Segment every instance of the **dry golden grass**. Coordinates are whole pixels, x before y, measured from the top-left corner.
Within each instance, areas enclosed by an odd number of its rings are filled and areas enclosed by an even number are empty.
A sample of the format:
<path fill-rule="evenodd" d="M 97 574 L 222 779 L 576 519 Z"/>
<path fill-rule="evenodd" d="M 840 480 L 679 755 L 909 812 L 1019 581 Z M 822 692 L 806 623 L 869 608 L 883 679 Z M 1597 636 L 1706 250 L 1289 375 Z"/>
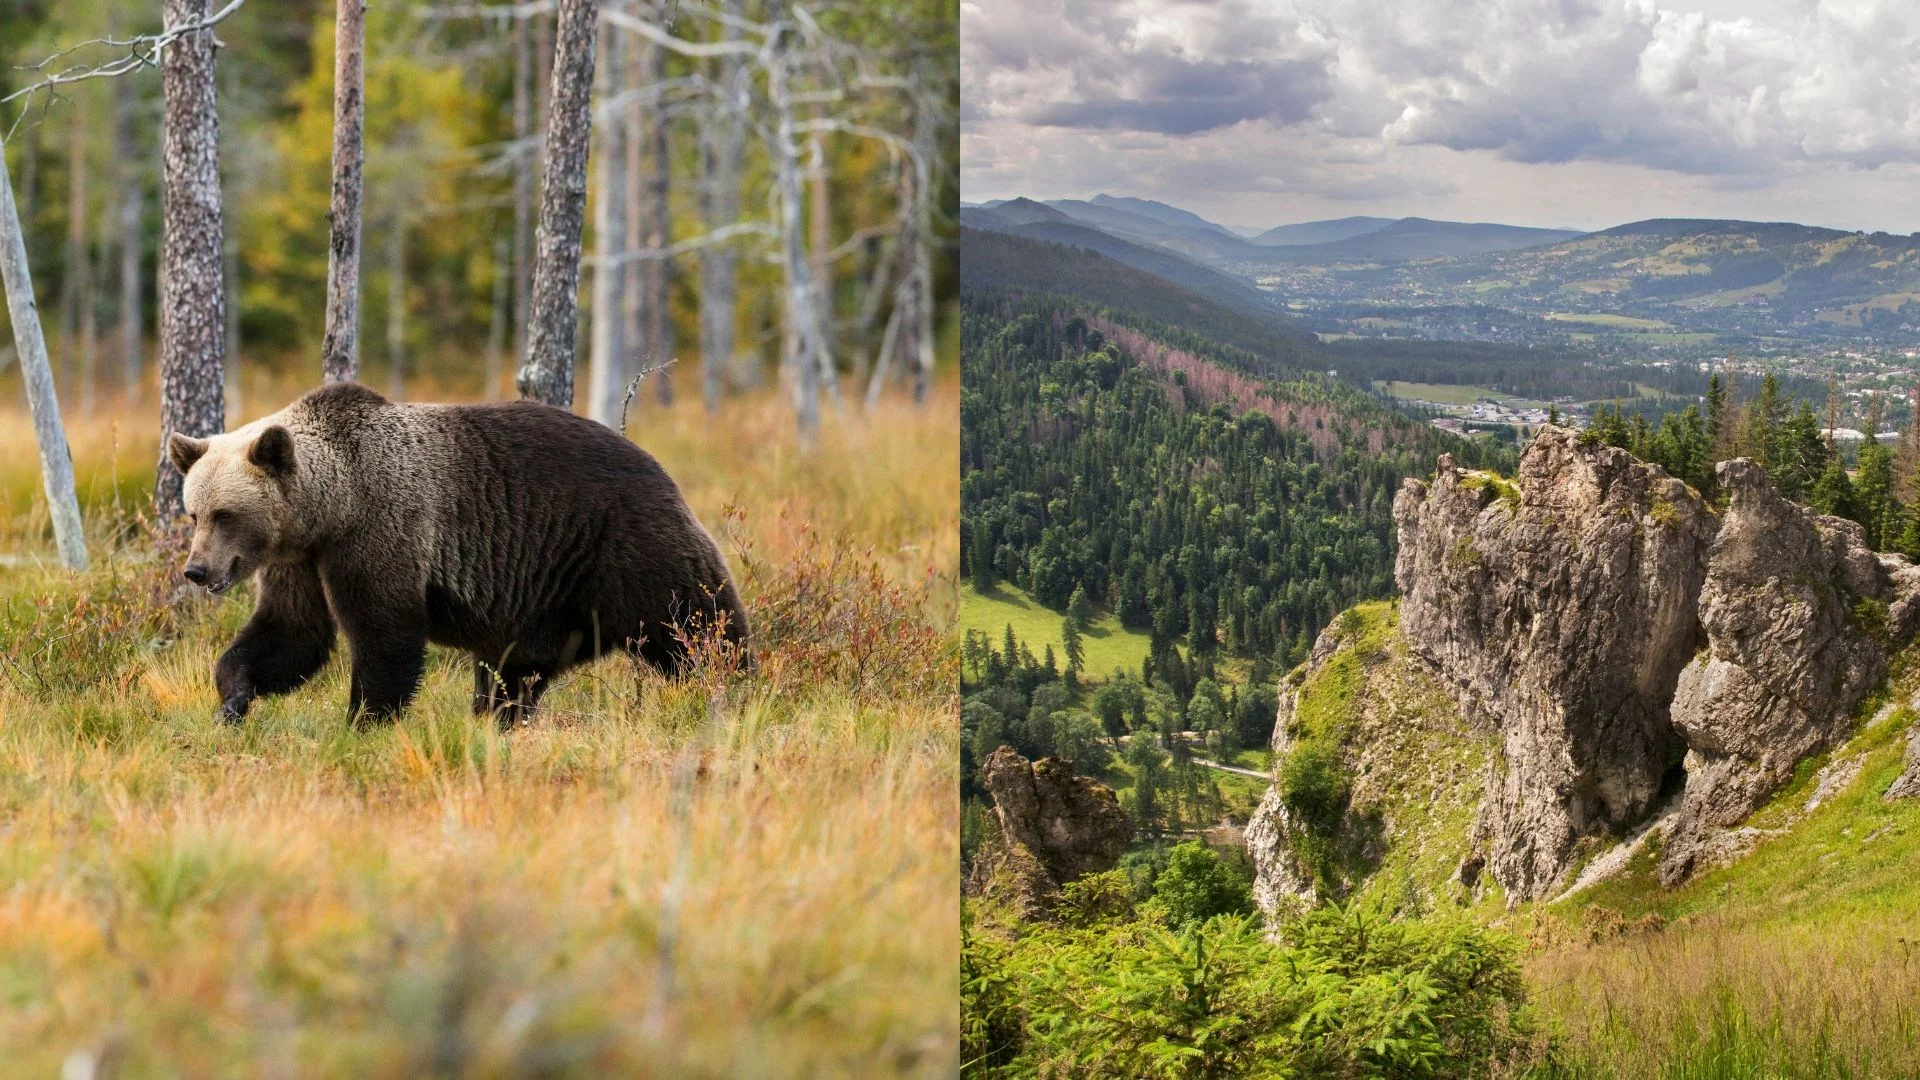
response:
<path fill-rule="evenodd" d="M 789 411 L 772 394 L 736 401 L 714 422 L 695 403 L 637 406 L 630 429 L 667 466 L 732 557 L 767 655 L 756 675 L 671 685 L 611 660 L 565 678 L 533 727 L 503 738 L 465 713 L 470 676 L 454 656 L 435 650 L 420 701 L 400 725 L 359 733 L 347 726 L 342 662 L 298 694 L 260 704 L 242 728 L 214 723 L 210 664 L 250 604 L 173 598 L 129 516 L 151 483 L 151 406 L 72 423 L 97 567 L 77 578 L 39 564 L 50 548 L 25 415 L 0 411 L 0 550 L 15 556 L 0 575 L 0 1025 L 7 1074 L 52 1075 L 74 1055 L 119 1060 L 128 1075 L 951 1075 L 957 1068 L 957 390 L 949 381 L 923 411 L 899 401 L 828 425 L 811 453 L 794 450 Z M 264 412 L 294 395 L 253 394 Z"/>
<path fill-rule="evenodd" d="M 1564 1075 L 1631 1078 L 1680 1077 L 1920 1077 L 1920 964 L 1911 921 L 1881 916 L 1828 922 L 1755 925 L 1744 919 L 1700 919 L 1668 930 L 1640 932 L 1588 946 L 1552 949 L 1532 959 L 1527 968 L 1538 1001 L 1564 1032 Z"/>

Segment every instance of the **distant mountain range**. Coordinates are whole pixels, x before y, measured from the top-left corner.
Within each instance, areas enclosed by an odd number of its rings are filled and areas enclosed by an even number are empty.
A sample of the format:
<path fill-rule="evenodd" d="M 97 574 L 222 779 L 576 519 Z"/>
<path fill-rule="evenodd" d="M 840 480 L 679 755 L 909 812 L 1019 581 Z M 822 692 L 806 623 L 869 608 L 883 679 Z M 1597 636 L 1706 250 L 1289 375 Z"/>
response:
<path fill-rule="evenodd" d="M 1703 219 L 1648 219 L 1590 233 L 1495 224 L 1360 216 L 1282 225 L 1249 236 L 1163 202 L 1101 194 L 1087 200 L 1009 200 L 963 206 L 962 223 L 971 228 L 1024 235 L 1087 248 L 1244 308 L 1251 283 L 1317 311 L 1322 304 L 1463 305 L 1509 310 L 1533 319 L 1573 319 L 1585 315 L 1628 316 L 1638 329 L 1767 337 L 1867 338 L 1901 344 L 1920 339 L 1920 237 L 1843 231 L 1793 223 Z M 1320 321 L 1322 331 L 1350 329 Z"/>
<path fill-rule="evenodd" d="M 1569 230 L 1537 229 L 1495 224 L 1447 222 L 1416 218 L 1352 217 L 1279 226 L 1249 237 L 1183 209 L 1150 200 L 1101 194 L 1089 200 L 1063 199 L 1043 201 L 1023 198 L 962 205 L 963 222 L 978 228 L 1007 232 L 1046 222 L 1074 221 L 1130 242 L 1161 247 L 1193 259 L 1226 264 L 1372 262 L 1464 256 L 1549 244 L 1581 235 Z"/>

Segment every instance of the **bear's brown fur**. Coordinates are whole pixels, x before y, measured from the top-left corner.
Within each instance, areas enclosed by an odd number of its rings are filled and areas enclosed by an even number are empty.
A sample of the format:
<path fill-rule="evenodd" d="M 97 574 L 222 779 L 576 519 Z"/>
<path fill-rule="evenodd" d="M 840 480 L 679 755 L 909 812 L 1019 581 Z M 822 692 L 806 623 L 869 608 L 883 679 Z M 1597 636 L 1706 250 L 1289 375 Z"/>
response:
<path fill-rule="evenodd" d="M 688 664 L 686 638 L 715 630 L 743 648 L 747 622 L 724 559 L 667 474 L 650 455 L 608 428 L 557 408 L 528 402 L 464 406 L 394 404 L 358 384 L 334 384 L 308 394 L 278 413 L 208 440 L 173 435 L 168 453 L 185 474 L 184 499 L 194 531 L 185 576 L 217 593 L 251 574 L 258 590 L 255 613 L 215 666 L 223 718 L 238 720 L 256 696 L 285 693 L 304 683 L 324 665 L 339 627 L 351 651 L 350 708 L 355 716 L 388 717 L 404 708 L 418 689 L 429 641 L 469 651 L 476 659 L 475 712 L 500 710 L 504 726 L 524 717 L 558 673 L 618 647 L 671 674 Z"/>

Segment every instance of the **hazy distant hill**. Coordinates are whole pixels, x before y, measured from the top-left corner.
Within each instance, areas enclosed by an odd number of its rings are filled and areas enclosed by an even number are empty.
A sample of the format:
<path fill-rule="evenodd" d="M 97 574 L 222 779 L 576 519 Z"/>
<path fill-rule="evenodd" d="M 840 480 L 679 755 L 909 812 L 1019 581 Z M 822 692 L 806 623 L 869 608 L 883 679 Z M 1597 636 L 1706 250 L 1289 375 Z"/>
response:
<path fill-rule="evenodd" d="M 1630 223 L 1543 248 L 1462 261 L 1455 276 L 1472 277 L 1476 294 L 1489 302 L 1603 310 L 1634 308 L 1659 314 L 1663 308 L 1682 313 L 1741 312 L 1786 322 L 1803 319 L 1849 328 L 1880 321 L 1920 323 L 1920 238 L 1882 233 L 1854 233 L 1793 223 L 1684 219 L 1655 219 Z"/>
<path fill-rule="evenodd" d="M 1024 225 L 1042 221 L 1066 222 L 1073 219 L 1062 211 L 1031 199 L 1022 197 L 997 203 L 988 208 L 995 217 L 1016 225 Z"/>
<path fill-rule="evenodd" d="M 1276 306 L 1263 303 L 1264 295 L 1252 290 L 1215 292 L 1145 270 L 1070 241 L 1050 240 L 1020 234 L 963 228 L 960 265 L 963 288 L 1010 288 L 1079 297 L 1116 310 L 1189 327 L 1221 341 L 1297 368 L 1323 368 L 1322 352 L 1314 335 L 1292 323 Z M 1101 235 L 1095 230 L 1079 227 L 1081 239 Z M 1107 237 L 1110 244 L 1125 243 Z"/>
<path fill-rule="evenodd" d="M 1187 228 L 1195 228 L 1214 231 L 1230 237 L 1238 238 L 1236 233 L 1225 227 L 1186 210 L 1160 202 L 1132 197 L 1117 197 L 1099 193 L 1090 201 L 1093 205 L 1122 210 L 1160 221 L 1165 224 Z"/>
<path fill-rule="evenodd" d="M 1335 242 L 1262 248 L 1261 260 L 1294 263 L 1325 263 L 1351 261 L 1394 261 L 1467 256 L 1548 245 L 1583 235 L 1571 230 L 1542 229 L 1487 223 L 1461 223 L 1406 217 L 1379 228 Z"/>
<path fill-rule="evenodd" d="M 1288 246 L 1332 243 L 1373 232 L 1393 223 L 1396 219 L 1364 216 L 1351 216 L 1342 218 L 1307 222 L 1275 227 L 1250 238 L 1251 243 L 1263 246 Z"/>

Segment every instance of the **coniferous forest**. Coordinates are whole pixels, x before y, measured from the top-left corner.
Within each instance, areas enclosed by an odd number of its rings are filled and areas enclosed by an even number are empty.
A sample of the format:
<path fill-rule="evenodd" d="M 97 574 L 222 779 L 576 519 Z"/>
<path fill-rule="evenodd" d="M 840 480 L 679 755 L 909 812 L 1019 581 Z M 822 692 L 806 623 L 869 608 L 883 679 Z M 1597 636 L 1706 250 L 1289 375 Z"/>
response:
<path fill-rule="evenodd" d="M 969 293 L 963 313 L 962 570 L 978 588 L 1006 580 L 1063 612 L 1077 589 L 1114 612 L 1125 626 L 1152 633 L 1156 655 L 1182 635 L 1193 650 L 1273 659 L 1289 667 L 1339 610 L 1392 590 L 1391 504 L 1402 477 L 1429 473 L 1443 448 L 1469 463 L 1510 468 L 1509 453 L 1488 445 L 1453 440 L 1325 377 L 1264 364 L 1259 357 L 1166 325 L 1063 300 Z"/>

